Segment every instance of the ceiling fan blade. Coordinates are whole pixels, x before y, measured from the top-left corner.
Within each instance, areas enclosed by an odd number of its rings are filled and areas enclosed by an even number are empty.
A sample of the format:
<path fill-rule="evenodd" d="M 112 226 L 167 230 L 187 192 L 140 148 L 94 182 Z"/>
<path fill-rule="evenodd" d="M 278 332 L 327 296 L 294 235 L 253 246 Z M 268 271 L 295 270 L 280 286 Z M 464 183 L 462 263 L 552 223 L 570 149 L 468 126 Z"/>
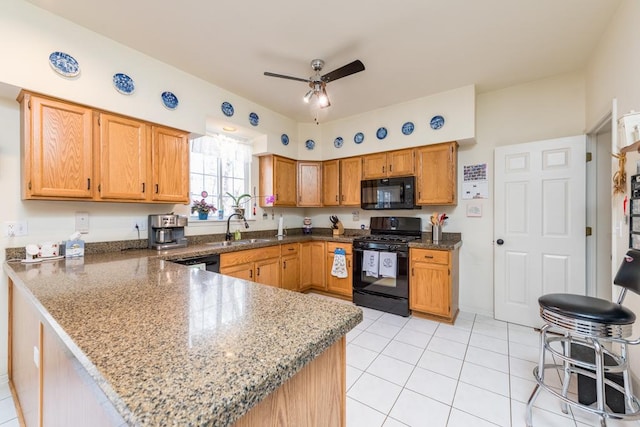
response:
<path fill-rule="evenodd" d="M 356 60 L 352 62 L 330 72 L 322 76 L 322 80 L 327 83 L 365 70 L 364 64 L 360 60 Z"/>
<path fill-rule="evenodd" d="M 279 74 L 268 72 L 264 72 L 264 75 L 267 76 L 275 77 L 293 80 L 309 83 L 310 81 L 308 78 L 306 79 L 295 77 Z"/>

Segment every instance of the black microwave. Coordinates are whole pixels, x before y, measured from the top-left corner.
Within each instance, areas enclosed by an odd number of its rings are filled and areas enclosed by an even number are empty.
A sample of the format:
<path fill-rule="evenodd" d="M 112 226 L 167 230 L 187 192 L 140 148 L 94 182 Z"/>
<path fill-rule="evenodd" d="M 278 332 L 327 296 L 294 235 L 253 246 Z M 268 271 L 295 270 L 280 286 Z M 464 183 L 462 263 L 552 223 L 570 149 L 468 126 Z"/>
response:
<path fill-rule="evenodd" d="M 420 209 L 420 207 L 415 205 L 415 176 L 398 177 L 383 179 L 361 181 L 361 208 L 369 210 L 402 209 Z"/>

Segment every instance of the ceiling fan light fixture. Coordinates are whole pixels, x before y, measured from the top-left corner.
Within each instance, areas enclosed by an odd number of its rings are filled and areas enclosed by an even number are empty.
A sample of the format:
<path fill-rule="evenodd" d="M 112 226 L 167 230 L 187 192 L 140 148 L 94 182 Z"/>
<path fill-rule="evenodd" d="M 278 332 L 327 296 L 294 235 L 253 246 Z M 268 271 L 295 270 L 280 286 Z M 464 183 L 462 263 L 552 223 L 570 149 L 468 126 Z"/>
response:
<path fill-rule="evenodd" d="M 326 108 L 330 106 L 330 103 L 326 90 L 323 89 L 322 91 L 318 93 L 318 103 L 321 108 Z"/>
<path fill-rule="evenodd" d="M 305 103 L 309 103 L 312 96 L 313 96 L 315 90 L 311 89 L 304 95 L 303 100 Z"/>

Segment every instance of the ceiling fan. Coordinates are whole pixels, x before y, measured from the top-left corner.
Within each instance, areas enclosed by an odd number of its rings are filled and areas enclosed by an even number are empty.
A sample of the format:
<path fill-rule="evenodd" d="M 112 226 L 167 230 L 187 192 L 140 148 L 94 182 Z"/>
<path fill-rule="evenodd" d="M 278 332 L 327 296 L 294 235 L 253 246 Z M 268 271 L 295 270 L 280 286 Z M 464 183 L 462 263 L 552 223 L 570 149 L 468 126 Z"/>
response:
<path fill-rule="evenodd" d="M 303 98 L 304 102 L 309 103 L 314 94 L 317 98 L 319 107 L 324 108 L 331 106 L 326 89 L 326 85 L 332 81 L 363 71 L 365 68 L 363 64 L 360 60 L 356 60 L 326 74 L 322 75 L 320 73 L 325 63 L 322 59 L 313 59 L 310 64 L 315 74 L 306 79 L 268 72 L 264 72 L 264 75 L 268 76 L 300 81 L 308 83 L 310 89 Z"/>

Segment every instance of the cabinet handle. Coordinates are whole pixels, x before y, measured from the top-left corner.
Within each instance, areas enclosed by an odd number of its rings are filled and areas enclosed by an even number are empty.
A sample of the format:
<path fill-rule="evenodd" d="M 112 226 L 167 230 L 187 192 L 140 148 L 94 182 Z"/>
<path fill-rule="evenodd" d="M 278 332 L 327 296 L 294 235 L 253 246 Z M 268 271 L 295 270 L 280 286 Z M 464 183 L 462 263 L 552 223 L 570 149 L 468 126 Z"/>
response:
<path fill-rule="evenodd" d="M 249 278 L 253 278 L 253 270 L 250 270 Z"/>
<path fill-rule="evenodd" d="M 87 189 L 90 190 L 91 188 L 91 180 L 89 177 L 87 180 Z"/>
<path fill-rule="evenodd" d="M 342 195 L 342 201 L 346 200 L 345 199 L 345 195 Z"/>
<path fill-rule="evenodd" d="M 283 269 L 286 269 L 286 261 L 283 261 Z"/>
<path fill-rule="evenodd" d="M 336 195 L 336 200 L 334 201 L 338 202 L 339 201 L 338 198 L 340 196 Z"/>
<path fill-rule="evenodd" d="M 382 166 L 382 173 L 385 173 L 385 166 Z"/>
<path fill-rule="evenodd" d="M 418 199 L 421 199 L 421 192 L 419 191 Z"/>
<path fill-rule="evenodd" d="M 432 259 L 435 258 L 431 255 L 425 255 L 424 257 L 428 259 Z"/>
<path fill-rule="evenodd" d="M 155 193 L 158 194 L 159 192 L 159 185 L 157 184 L 155 184 Z"/>
<path fill-rule="evenodd" d="M 259 276 L 260 274 L 260 267 L 257 267 L 256 272 L 256 276 Z"/>
<path fill-rule="evenodd" d="M 275 201 L 278 201 L 279 197 L 278 198 L 278 193 L 276 193 L 275 197 Z"/>
<path fill-rule="evenodd" d="M 351 262 L 349 259 L 347 262 L 347 267 L 350 268 L 351 268 Z"/>
<path fill-rule="evenodd" d="M 145 184 L 143 181 L 142 186 L 142 193 L 145 193 Z"/>
<path fill-rule="evenodd" d="M 288 248 L 288 251 L 293 251 L 296 249 L 292 248 Z"/>
<path fill-rule="evenodd" d="M 393 164 L 389 165 L 389 172 L 392 172 L 392 165 Z"/>
<path fill-rule="evenodd" d="M 414 268 L 412 268 L 411 271 L 411 275 L 414 276 Z"/>

